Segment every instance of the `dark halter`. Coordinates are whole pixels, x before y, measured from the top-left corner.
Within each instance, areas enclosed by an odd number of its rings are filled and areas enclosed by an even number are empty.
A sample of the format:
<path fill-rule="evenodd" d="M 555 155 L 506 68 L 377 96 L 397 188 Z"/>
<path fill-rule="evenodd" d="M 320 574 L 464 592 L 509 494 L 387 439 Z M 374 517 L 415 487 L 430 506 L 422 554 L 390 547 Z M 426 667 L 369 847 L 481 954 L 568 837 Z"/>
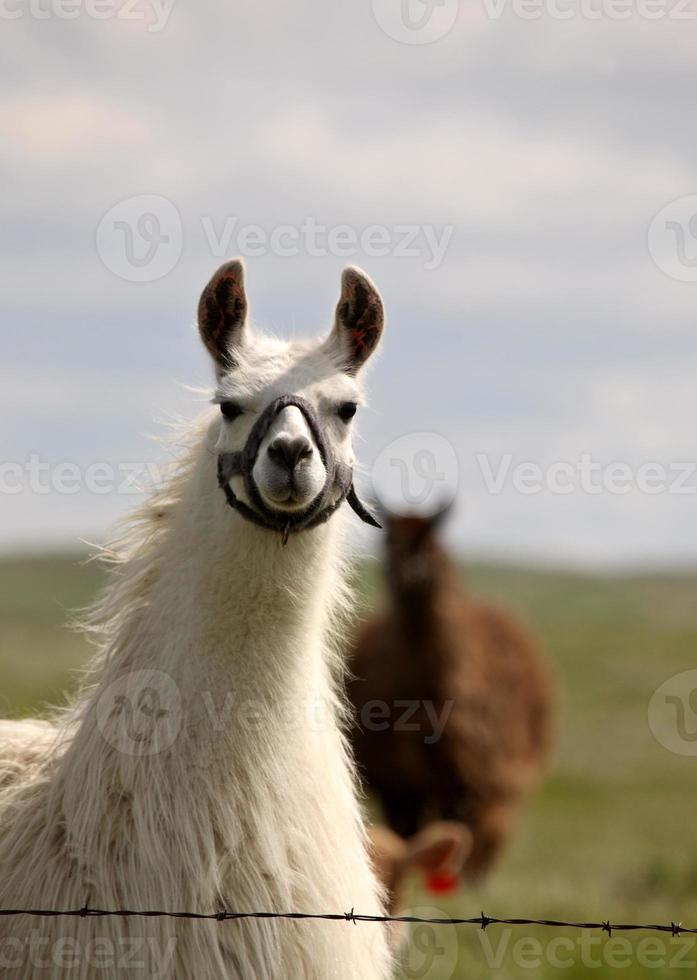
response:
<path fill-rule="evenodd" d="M 327 521 L 345 500 L 365 523 L 380 528 L 380 524 L 361 502 L 354 488 L 352 468 L 337 460 L 323 433 L 316 413 L 312 405 L 300 396 L 282 395 L 269 404 L 256 421 L 241 451 L 220 454 L 218 458 L 218 481 L 229 505 L 235 509 L 246 519 L 264 528 L 282 533 L 284 545 L 290 534 L 316 527 Z M 301 411 L 312 433 L 326 472 L 326 479 L 323 489 L 306 509 L 297 513 L 282 514 L 272 510 L 266 505 L 253 478 L 252 473 L 261 443 L 278 413 L 288 406 L 295 406 Z M 252 506 L 239 499 L 230 486 L 229 481 L 234 476 L 243 476 L 245 489 Z"/>

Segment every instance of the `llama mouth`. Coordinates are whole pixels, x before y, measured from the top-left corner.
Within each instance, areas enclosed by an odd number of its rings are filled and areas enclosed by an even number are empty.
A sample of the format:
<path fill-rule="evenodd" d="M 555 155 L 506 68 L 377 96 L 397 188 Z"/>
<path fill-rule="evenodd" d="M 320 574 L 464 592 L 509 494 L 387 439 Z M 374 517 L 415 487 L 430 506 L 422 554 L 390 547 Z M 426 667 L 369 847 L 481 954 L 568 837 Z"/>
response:
<path fill-rule="evenodd" d="M 271 510 L 277 510 L 284 514 L 291 512 L 299 513 L 305 511 L 313 505 L 315 498 L 323 493 L 324 487 L 318 492 L 308 487 L 306 480 L 301 473 L 299 479 L 295 473 L 289 474 L 280 474 L 269 480 L 262 490 L 254 478 L 253 479 L 256 492 L 253 496 L 255 500 L 262 499 L 267 508 Z"/>
<path fill-rule="evenodd" d="M 294 488 L 290 488 L 285 496 L 276 496 L 269 493 L 268 489 L 263 492 L 258 491 L 264 502 L 268 510 L 276 511 L 282 515 L 286 515 L 290 513 L 300 514 L 309 509 L 313 504 L 315 497 L 308 499 L 306 495 L 300 490 Z"/>

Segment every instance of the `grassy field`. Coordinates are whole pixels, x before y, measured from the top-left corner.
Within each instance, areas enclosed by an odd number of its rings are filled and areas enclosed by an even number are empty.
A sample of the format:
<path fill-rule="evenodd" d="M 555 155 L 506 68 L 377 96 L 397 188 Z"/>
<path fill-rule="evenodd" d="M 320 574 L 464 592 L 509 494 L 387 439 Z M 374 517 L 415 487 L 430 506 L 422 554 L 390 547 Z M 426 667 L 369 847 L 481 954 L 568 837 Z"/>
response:
<path fill-rule="evenodd" d="M 559 742 L 551 774 L 527 810 L 518 833 L 496 873 L 483 888 L 446 900 L 413 892 L 414 907 L 438 909 L 440 914 L 513 916 L 657 922 L 676 920 L 697 927 L 697 757 L 676 755 L 657 742 L 648 725 L 648 705 L 654 691 L 671 676 L 697 666 L 697 575 L 607 578 L 484 566 L 467 570 L 472 589 L 515 605 L 542 634 L 559 678 Z M 635 980 L 662 978 L 688 966 L 697 971 L 697 943 L 691 939 L 653 938 L 641 933 L 599 941 L 573 931 L 493 927 L 486 933 L 467 927 L 417 928 L 403 976 L 411 978 L 485 980 L 602 977 L 620 974 Z M 102 580 L 97 567 L 79 565 L 76 555 L 45 558 L 8 559 L 0 563 L 0 702 L 5 716 L 20 716 L 62 700 L 87 652 L 84 641 L 62 628 L 71 611 L 88 603 Z M 375 592 L 375 572 L 363 574 L 364 589 L 369 601 Z M 697 725 L 688 712 L 687 728 Z"/>

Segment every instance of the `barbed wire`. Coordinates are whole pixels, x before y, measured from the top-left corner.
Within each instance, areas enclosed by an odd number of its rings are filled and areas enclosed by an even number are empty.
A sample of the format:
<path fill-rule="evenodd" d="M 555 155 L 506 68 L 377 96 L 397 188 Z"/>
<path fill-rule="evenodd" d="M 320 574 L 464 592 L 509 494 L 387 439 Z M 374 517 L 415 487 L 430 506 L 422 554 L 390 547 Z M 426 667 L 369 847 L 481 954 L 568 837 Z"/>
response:
<path fill-rule="evenodd" d="M 609 920 L 601 921 L 569 921 L 553 919 L 505 918 L 484 914 L 468 918 L 450 917 L 436 917 L 373 915 L 357 913 L 353 910 L 343 913 L 318 913 L 251 911 L 247 912 L 224 910 L 212 913 L 119 909 L 110 910 L 91 908 L 86 905 L 78 909 L 53 910 L 41 909 L 0 909 L 0 916 L 31 916 L 45 918 L 69 917 L 94 918 L 120 917 L 127 918 L 163 918 L 222 921 L 253 919 L 315 920 L 342 921 L 355 924 L 364 923 L 398 923 L 436 925 L 475 925 L 484 930 L 493 925 L 530 926 L 549 928 L 566 928 L 601 931 L 610 936 L 615 932 L 644 931 L 668 933 L 675 937 L 685 934 L 697 934 L 697 928 L 683 927 L 679 921 L 666 924 L 613 923 Z"/>

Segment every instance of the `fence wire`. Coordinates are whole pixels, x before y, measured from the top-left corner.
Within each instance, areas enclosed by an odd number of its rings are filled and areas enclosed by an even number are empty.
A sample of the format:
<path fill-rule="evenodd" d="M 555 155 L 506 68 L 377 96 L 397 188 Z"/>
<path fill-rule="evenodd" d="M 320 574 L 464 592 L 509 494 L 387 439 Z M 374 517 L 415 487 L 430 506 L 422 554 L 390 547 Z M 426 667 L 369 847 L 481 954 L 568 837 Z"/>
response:
<path fill-rule="evenodd" d="M 382 916 L 362 914 L 354 911 L 339 913 L 317 913 L 220 910 L 212 913 L 119 909 L 96 909 L 86 905 L 78 909 L 51 910 L 43 909 L 0 909 L 0 916 L 30 916 L 42 918 L 72 917 L 91 918 L 119 917 L 124 918 L 162 918 L 224 921 L 254 919 L 318 920 L 354 923 L 399 923 L 443 926 L 474 925 L 485 931 L 491 925 L 528 926 L 602 931 L 610 936 L 615 932 L 643 931 L 668 933 L 675 937 L 685 934 L 697 934 L 697 928 L 684 928 L 680 922 L 665 924 L 614 923 L 610 921 L 570 921 L 551 919 L 504 918 L 482 914 L 468 918 L 448 917 L 424 917 L 407 915 L 393 916 Z"/>

